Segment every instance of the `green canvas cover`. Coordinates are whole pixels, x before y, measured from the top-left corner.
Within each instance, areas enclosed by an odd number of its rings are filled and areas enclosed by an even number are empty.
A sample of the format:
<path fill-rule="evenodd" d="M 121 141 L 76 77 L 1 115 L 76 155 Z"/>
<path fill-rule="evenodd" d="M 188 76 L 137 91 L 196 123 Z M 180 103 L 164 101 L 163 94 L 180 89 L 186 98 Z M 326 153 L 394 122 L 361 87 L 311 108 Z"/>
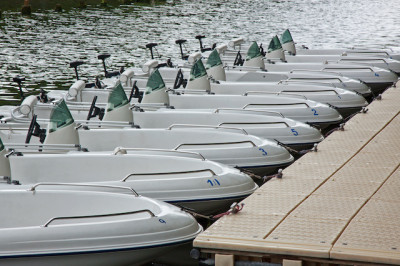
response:
<path fill-rule="evenodd" d="M 222 62 L 218 52 L 215 48 L 210 54 L 206 63 L 206 68 L 207 70 L 213 67 L 217 66 L 222 65 Z"/>
<path fill-rule="evenodd" d="M 2 141 L 0 137 L 0 151 L 4 150 L 4 146 Z"/>
<path fill-rule="evenodd" d="M 281 40 L 282 44 L 288 43 L 293 41 L 292 36 L 289 30 L 290 29 L 286 29 L 283 34 L 282 33 Z"/>
<path fill-rule="evenodd" d="M 194 64 L 192 68 L 191 67 L 190 77 L 190 81 L 200 78 L 207 75 L 206 68 L 205 70 L 204 64 L 203 64 L 201 59 L 198 59 Z"/>
<path fill-rule="evenodd" d="M 165 88 L 165 84 L 161 75 L 158 69 L 156 69 L 150 76 L 146 85 L 146 89 L 145 94 L 150 94 L 151 92 L 159 90 Z"/>
<path fill-rule="evenodd" d="M 110 94 L 108 98 L 107 111 L 108 112 L 125 105 L 128 104 L 128 99 L 124 90 L 120 82 L 118 82 L 118 83 L 114 88 Z"/>
<path fill-rule="evenodd" d="M 257 43 L 257 42 L 254 41 L 250 47 L 249 47 L 246 58 L 246 61 L 250 60 L 257 57 L 261 56 L 261 52 L 259 47 Z"/>
<path fill-rule="evenodd" d="M 271 52 L 282 48 L 281 44 L 279 40 L 278 36 L 274 36 L 271 41 L 268 48 L 268 52 Z"/>
<path fill-rule="evenodd" d="M 75 121 L 74 120 L 64 100 L 61 100 L 60 102 L 55 105 L 51 112 L 50 117 L 49 132 L 53 132 L 59 129 L 67 126 L 73 123 Z"/>

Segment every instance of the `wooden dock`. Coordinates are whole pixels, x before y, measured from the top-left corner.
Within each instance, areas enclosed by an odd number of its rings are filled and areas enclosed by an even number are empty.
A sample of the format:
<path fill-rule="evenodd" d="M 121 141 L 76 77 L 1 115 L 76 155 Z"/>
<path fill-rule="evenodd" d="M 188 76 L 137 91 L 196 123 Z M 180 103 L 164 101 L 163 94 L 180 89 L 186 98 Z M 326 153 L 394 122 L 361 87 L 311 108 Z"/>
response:
<path fill-rule="evenodd" d="M 336 131 L 319 144 L 317 152 L 309 152 L 283 171 L 283 178 L 270 180 L 244 201 L 245 205 L 241 212 L 223 217 L 196 238 L 193 244 L 202 254 L 214 259 L 216 266 L 234 265 L 235 261 L 245 261 L 279 263 L 284 265 L 375 264 L 393 264 L 400 265 L 400 168 L 400 81 L 396 87 L 391 87 L 382 95 L 382 99 L 373 101 L 368 107 L 368 113 L 359 113 L 346 123 L 343 131 Z"/>

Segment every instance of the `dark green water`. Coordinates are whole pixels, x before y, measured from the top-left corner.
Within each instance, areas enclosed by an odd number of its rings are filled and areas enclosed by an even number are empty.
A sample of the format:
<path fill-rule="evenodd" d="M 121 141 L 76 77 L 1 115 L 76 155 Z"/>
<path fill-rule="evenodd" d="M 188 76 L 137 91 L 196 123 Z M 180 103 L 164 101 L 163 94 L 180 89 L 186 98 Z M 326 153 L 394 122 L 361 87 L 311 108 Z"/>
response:
<path fill-rule="evenodd" d="M 81 59 L 87 63 L 80 67 L 81 76 L 91 80 L 94 76 L 102 73 L 102 66 L 96 56 L 100 53 L 109 53 L 113 56 L 108 61 L 109 68 L 115 70 L 122 66 L 142 65 L 150 57 L 144 47 L 147 42 L 159 42 L 158 52 L 164 57 L 179 58 L 179 53 L 175 40 L 179 38 L 188 39 L 187 48 L 193 50 L 198 48 L 198 43 L 194 36 L 201 34 L 207 35 L 206 44 L 221 43 L 240 35 L 247 39 L 267 43 L 273 35 L 282 33 L 284 29 L 290 28 L 296 42 L 314 47 L 349 47 L 356 46 L 376 48 L 387 46 L 397 47 L 400 36 L 400 17 L 397 12 L 398 0 L 372 0 L 368 1 L 354 0 L 230 0 L 209 0 L 157 1 L 123 4 L 118 0 L 106 0 L 109 4 L 106 8 L 100 5 L 101 0 L 86 0 L 87 9 L 78 8 L 79 0 L 31 0 L 32 16 L 21 16 L 20 11 L 23 1 L 10 1 L 0 0 L 0 7 L 2 14 L 0 21 L 0 104 L 19 104 L 16 84 L 11 80 L 15 75 L 22 75 L 26 77 L 25 87 L 32 93 L 36 93 L 39 88 L 50 89 L 67 89 L 74 80 L 74 71 L 68 68 L 69 62 Z M 54 5 L 61 2 L 64 9 L 61 13 L 54 11 Z"/>

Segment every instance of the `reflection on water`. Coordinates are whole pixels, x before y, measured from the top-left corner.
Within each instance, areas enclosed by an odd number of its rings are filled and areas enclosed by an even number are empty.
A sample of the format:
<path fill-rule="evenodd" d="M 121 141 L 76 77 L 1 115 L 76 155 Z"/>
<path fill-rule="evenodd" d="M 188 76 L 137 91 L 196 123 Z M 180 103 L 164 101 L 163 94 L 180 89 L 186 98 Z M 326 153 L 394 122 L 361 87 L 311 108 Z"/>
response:
<path fill-rule="evenodd" d="M 158 51 L 163 57 L 179 58 L 179 50 L 174 41 L 179 38 L 188 39 L 187 48 L 193 50 L 198 48 L 198 42 L 193 38 L 200 33 L 207 36 L 204 42 L 210 45 L 215 42 L 220 43 L 235 37 L 242 36 L 247 39 L 267 43 L 273 35 L 282 33 L 284 29 L 289 28 L 297 42 L 313 47 L 343 47 L 358 46 L 376 48 L 386 46 L 396 46 L 400 35 L 399 23 L 400 19 L 394 7 L 398 4 L 396 0 L 371 0 L 367 2 L 355 0 L 342 1 L 324 0 L 282 0 L 278 1 L 250 0 L 199 0 L 167 1 L 157 5 L 133 4 L 120 5 L 121 1 L 108 0 L 110 6 L 105 8 L 98 5 L 102 0 L 85 0 L 89 7 L 85 9 L 77 8 L 78 0 L 58 1 L 54 0 L 40 1 L 48 4 L 43 7 L 35 7 L 32 2 L 34 11 L 30 17 L 21 17 L 19 9 L 23 2 L 16 7 L 6 7 L 10 1 L 1 1 L 2 16 L 0 20 L 0 36 L 2 44 L 0 50 L 0 105 L 18 97 L 16 87 L 12 80 L 15 75 L 22 75 L 26 77 L 25 87 L 29 90 L 41 88 L 50 89 L 66 89 L 74 81 L 74 71 L 68 68 L 69 62 L 81 59 L 87 63 L 80 67 L 81 76 L 92 80 L 94 76 L 102 73 L 102 66 L 96 55 L 107 52 L 113 56 L 107 61 L 111 70 L 124 66 L 140 65 L 150 57 L 144 47 L 147 42 L 159 42 Z M 61 2 L 65 11 L 58 13 L 53 10 L 56 2 Z"/>

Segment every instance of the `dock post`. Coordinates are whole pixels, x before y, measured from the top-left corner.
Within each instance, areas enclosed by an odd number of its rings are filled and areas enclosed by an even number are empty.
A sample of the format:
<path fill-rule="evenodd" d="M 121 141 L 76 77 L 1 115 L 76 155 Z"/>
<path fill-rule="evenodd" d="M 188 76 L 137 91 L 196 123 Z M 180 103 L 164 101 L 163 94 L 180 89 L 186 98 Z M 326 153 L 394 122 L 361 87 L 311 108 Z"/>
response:
<path fill-rule="evenodd" d="M 284 266 L 302 266 L 302 261 L 300 260 L 295 260 L 283 259 L 282 264 Z"/>
<path fill-rule="evenodd" d="M 234 266 L 234 255 L 230 254 L 228 255 L 220 254 L 216 254 L 215 257 L 215 266 Z"/>
<path fill-rule="evenodd" d="M 30 0 L 24 0 L 24 4 L 21 10 L 22 15 L 30 15 L 31 13 L 31 9 Z"/>

